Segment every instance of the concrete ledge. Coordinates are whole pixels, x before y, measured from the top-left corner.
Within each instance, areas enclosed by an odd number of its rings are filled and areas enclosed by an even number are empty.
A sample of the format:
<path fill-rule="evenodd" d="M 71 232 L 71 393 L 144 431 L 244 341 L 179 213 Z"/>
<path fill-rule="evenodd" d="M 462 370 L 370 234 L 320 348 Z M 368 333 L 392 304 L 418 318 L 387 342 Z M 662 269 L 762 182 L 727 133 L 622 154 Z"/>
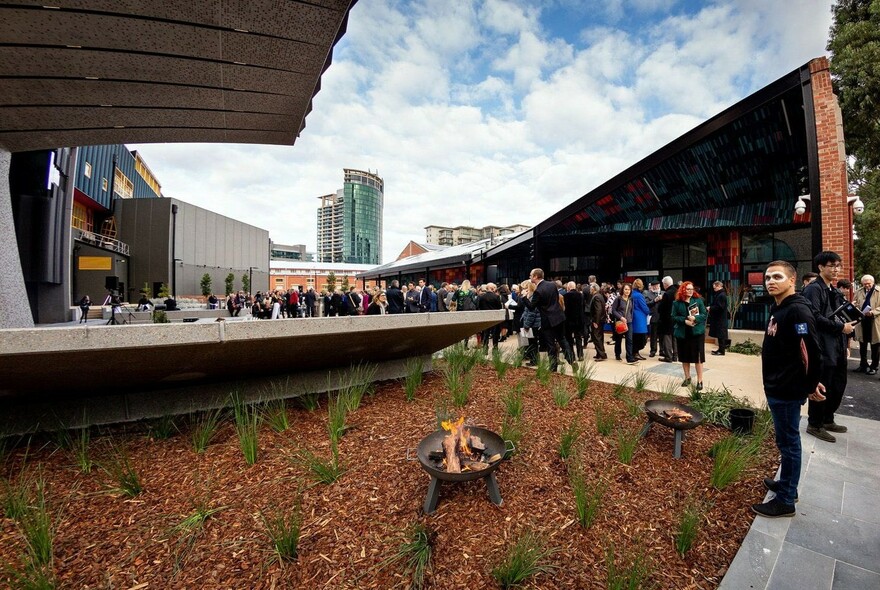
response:
<path fill-rule="evenodd" d="M 125 391 L 129 392 L 202 381 L 328 370 L 360 362 L 377 363 L 430 354 L 504 320 L 504 311 L 474 311 L 451 313 L 435 313 L 278 320 L 270 321 L 125 325 L 0 330 L 0 399 L 39 394 L 66 397 Z"/>

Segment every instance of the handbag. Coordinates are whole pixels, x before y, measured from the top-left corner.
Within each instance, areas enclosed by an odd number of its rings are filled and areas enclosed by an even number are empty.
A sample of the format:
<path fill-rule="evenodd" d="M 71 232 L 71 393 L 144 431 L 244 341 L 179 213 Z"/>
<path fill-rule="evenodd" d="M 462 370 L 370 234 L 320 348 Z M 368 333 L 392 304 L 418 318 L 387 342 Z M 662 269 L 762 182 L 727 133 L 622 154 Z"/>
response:
<path fill-rule="evenodd" d="M 616 321 L 614 325 L 614 329 L 616 334 L 625 334 L 628 330 L 628 326 L 626 320 L 622 319 Z"/>

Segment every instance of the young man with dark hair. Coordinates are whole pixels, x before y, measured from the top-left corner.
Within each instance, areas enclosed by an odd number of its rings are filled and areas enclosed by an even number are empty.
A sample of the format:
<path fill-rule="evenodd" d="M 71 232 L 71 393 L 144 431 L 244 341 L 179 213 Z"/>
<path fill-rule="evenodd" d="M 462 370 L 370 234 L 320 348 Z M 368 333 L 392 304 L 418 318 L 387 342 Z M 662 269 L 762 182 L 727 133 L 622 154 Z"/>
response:
<path fill-rule="evenodd" d="M 795 292 L 796 270 L 789 262 L 775 261 L 769 264 L 764 277 L 767 291 L 774 299 L 762 347 L 762 373 L 765 393 L 774 424 L 776 444 L 781 454 L 779 481 L 766 477 L 763 484 L 777 495 L 770 501 L 752 506 L 752 510 L 759 515 L 772 518 L 794 516 L 801 468 L 800 409 L 807 399 L 812 403 L 824 400 L 824 388 L 819 379 L 822 369 L 822 357 L 813 311 L 805 298 Z"/>
<path fill-rule="evenodd" d="M 848 337 L 854 330 L 854 326 L 835 317 L 834 313 L 846 300 L 835 287 L 841 268 L 841 258 L 836 252 L 824 251 L 818 254 L 813 261 L 819 275 L 818 279 L 806 286 L 803 291 L 803 295 L 809 302 L 813 309 L 822 352 L 823 372 L 820 379 L 826 388 L 826 400 L 820 402 L 811 400 L 809 404 L 807 433 L 827 442 L 833 443 L 837 440 L 831 433 L 843 433 L 847 431 L 847 427 L 835 424 L 834 415 L 841 403 L 847 383 L 847 359 Z"/>

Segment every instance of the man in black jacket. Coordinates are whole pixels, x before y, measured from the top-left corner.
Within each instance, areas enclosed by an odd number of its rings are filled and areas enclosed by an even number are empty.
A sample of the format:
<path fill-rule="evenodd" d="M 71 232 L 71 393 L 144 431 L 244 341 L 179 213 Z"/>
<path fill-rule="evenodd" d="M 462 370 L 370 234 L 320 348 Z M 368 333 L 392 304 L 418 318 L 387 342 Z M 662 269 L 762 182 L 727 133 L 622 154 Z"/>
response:
<path fill-rule="evenodd" d="M 673 335 L 672 308 L 675 300 L 677 289 L 671 276 L 667 276 L 662 278 L 662 285 L 664 290 L 661 301 L 657 305 L 655 309 L 659 316 L 658 321 L 658 332 L 661 337 L 660 356 L 660 360 L 666 362 L 677 362 L 677 342 Z"/>
<path fill-rule="evenodd" d="M 570 281 L 565 285 L 566 291 L 563 295 L 565 318 L 565 335 L 569 343 L 576 351 L 578 361 L 584 361 L 584 326 L 585 322 L 584 305 L 584 301 L 582 293 L 577 290 L 576 282 Z"/>
<path fill-rule="evenodd" d="M 847 383 L 847 357 L 848 337 L 854 330 L 853 324 L 844 322 L 834 316 L 834 312 L 845 302 L 843 296 L 835 287 L 841 267 L 841 257 L 833 251 L 822 251 L 813 260 L 820 277 L 804 288 L 803 295 L 810 303 L 813 308 L 822 351 L 823 371 L 820 379 L 826 389 L 826 401 L 810 401 L 808 411 L 808 425 L 806 432 L 824 441 L 833 443 L 837 440 L 831 433 L 845 433 L 847 428 L 834 422 L 834 415 L 840 405 Z"/>
<path fill-rule="evenodd" d="M 556 371 L 558 366 L 558 357 L 557 344 L 561 349 L 566 360 L 577 371 L 577 365 L 572 350 L 564 335 L 565 314 L 559 303 L 559 293 L 554 283 L 544 280 L 544 270 L 535 267 L 530 273 L 530 281 L 536 286 L 532 301 L 539 311 L 541 318 L 540 337 L 543 341 L 548 352 L 552 372 Z"/>
<path fill-rule="evenodd" d="M 709 321 L 710 335 L 714 337 L 717 341 L 717 350 L 712 351 L 712 355 L 724 355 L 728 337 L 728 300 L 722 281 L 714 281 L 713 285 L 714 295 L 712 302 L 709 308 Z"/>
<path fill-rule="evenodd" d="M 781 455 L 780 476 L 778 482 L 769 477 L 764 479 L 764 486 L 777 495 L 766 503 L 752 505 L 752 510 L 760 515 L 773 518 L 794 516 L 801 467 L 800 408 L 808 398 L 811 404 L 824 399 L 824 386 L 819 382 L 822 371 L 822 352 L 813 311 L 805 298 L 795 292 L 796 272 L 792 265 L 784 261 L 774 261 L 769 264 L 765 274 L 765 285 L 774 302 L 770 309 L 770 318 L 762 346 L 762 372 L 765 393 L 774 424 L 776 443 Z"/>
<path fill-rule="evenodd" d="M 485 291 L 478 296 L 477 310 L 499 310 L 503 308 L 500 296 L 497 293 L 497 286 L 491 282 L 486 285 Z M 497 324 L 482 331 L 481 337 L 484 354 L 488 354 L 489 341 L 491 338 L 494 349 L 498 349 L 500 334 L 501 324 Z"/>
<path fill-rule="evenodd" d="M 594 282 L 589 285 L 590 296 L 588 317 L 590 332 L 590 337 L 596 350 L 596 354 L 594 358 L 597 362 L 607 360 L 607 353 L 605 352 L 604 331 L 604 326 L 606 319 L 606 314 L 605 307 L 606 301 L 598 284 Z"/>
<path fill-rule="evenodd" d="M 386 291 L 386 296 L 388 303 L 387 313 L 391 314 L 398 314 L 404 312 L 404 295 L 400 289 L 398 280 L 393 280 L 390 287 Z"/>

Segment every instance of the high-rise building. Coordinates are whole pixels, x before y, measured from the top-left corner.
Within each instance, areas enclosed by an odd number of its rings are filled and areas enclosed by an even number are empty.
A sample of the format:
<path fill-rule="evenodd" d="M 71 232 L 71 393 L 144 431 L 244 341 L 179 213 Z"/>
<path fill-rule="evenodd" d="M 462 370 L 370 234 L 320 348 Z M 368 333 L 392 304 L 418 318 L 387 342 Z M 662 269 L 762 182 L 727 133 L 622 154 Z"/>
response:
<path fill-rule="evenodd" d="M 479 240 L 517 233 L 527 230 L 530 226 L 520 225 L 514 225 L 505 227 L 493 226 L 487 226 L 480 228 L 468 226 L 447 227 L 443 226 L 425 226 L 427 243 L 445 246 L 451 246 L 469 243 Z"/>
<path fill-rule="evenodd" d="M 344 186 L 335 193 L 319 197 L 321 201 L 317 217 L 317 262 L 365 264 L 380 264 L 382 251 L 382 220 L 384 201 L 384 180 L 377 175 L 367 171 L 344 169 Z"/>

